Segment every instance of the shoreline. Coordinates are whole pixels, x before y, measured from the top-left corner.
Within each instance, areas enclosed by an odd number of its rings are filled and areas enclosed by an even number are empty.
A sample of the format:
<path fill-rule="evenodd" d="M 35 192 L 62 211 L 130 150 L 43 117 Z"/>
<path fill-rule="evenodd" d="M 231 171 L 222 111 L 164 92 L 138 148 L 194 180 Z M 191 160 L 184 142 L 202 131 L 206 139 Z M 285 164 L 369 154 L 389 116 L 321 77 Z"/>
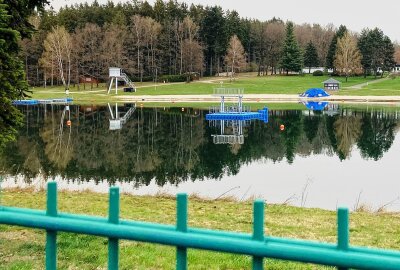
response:
<path fill-rule="evenodd" d="M 243 96 L 243 102 L 252 103 L 267 102 L 280 103 L 284 102 L 289 103 L 308 102 L 312 101 L 317 102 L 330 102 L 337 103 L 341 102 L 350 103 L 363 103 L 386 104 L 400 103 L 400 96 L 344 96 L 334 95 L 326 97 L 314 98 L 299 97 L 298 95 L 280 94 L 247 94 Z M 125 95 L 121 96 L 114 96 L 113 99 L 117 102 L 137 102 L 152 103 L 156 102 L 189 103 L 196 103 L 200 102 L 205 103 L 215 103 L 220 102 L 220 97 L 212 95 L 139 95 Z M 233 102 L 237 101 L 237 97 L 225 97 L 225 102 Z M 79 99 L 73 101 L 79 102 Z"/>

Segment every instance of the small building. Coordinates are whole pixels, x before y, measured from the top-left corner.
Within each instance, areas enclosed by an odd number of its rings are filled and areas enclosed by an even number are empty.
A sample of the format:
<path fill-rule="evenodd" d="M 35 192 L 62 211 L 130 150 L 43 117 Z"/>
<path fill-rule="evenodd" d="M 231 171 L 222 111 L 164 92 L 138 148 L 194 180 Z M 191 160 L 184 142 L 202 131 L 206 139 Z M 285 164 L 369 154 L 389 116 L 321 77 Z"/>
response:
<path fill-rule="evenodd" d="M 87 75 L 79 77 L 79 83 L 86 84 L 86 83 L 91 84 L 98 84 L 99 82 L 98 78 L 97 78 L 93 76 Z"/>
<path fill-rule="evenodd" d="M 395 73 L 400 73 L 400 63 L 399 63 L 395 65 L 392 71 Z"/>
<path fill-rule="evenodd" d="M 324 86 L 324 90 L 328 91 L 333 90 L 339 90 L 340 88 L 340 82 L 332 78 L 329 79 L 323 82 Z"/>

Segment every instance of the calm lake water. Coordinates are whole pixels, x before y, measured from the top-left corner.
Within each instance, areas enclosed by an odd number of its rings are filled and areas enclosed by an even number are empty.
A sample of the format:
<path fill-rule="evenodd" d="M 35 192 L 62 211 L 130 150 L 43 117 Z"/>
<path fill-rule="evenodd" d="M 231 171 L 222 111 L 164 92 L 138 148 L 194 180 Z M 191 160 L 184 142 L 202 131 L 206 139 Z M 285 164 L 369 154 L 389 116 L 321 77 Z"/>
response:
<path fill-rule="evenodd" d="M 212 199 L 229 196 L 242 200 L 261 196 L 269 203 L 286 203 L 298 206 L 334 209 L 338 206 L 347 206 L 351 209 L 365 207 L 375 210 L 383 206 L 389 210 L 400 210 L 400 181 L 398 175 L 400 155 L 400 107 L 354 107 L 329 104 L 321 111 L 313 111 L 304 106 L 304 110 L 270 110 L 268 123 L 258 120 L 243 122 L 206 121 L 205 116 L 208 111 L 188 108 L 133 108 L 130 104 L 117 107 L 113 106 L 41 105 L 20 108 L 25 116 L 25 126 L 20 129 L 17 141 L 9 144 L 0 156 L 0 169 L 3 180 L 2 187 L 21 187 L 32 186 L 39 189 L 45 186 L 46 181 L 56 179 L 61 189 L 106 192 L 110 184 L 118 184 L 123 192 L 137 194 L 152 194 L 185 192 Z"/>

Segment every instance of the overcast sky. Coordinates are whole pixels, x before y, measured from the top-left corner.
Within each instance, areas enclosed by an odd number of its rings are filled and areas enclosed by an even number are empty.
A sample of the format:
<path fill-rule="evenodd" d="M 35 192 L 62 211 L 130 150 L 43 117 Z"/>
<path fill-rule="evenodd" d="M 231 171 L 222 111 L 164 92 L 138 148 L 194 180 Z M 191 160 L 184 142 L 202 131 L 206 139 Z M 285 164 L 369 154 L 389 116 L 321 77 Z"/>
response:
<path fill-rule="evenodd" d="M 273 1 L 263 0 L 241 0 L 236 1 L 228 0 L 201 0 L 179 1 L 177 2 L 185 2 L 189 5 L 192 3 L 205 5 L 217 5 L 222 6 L 224 10 L 236 10 L 243 17 L 254 18 L 262 20 L 267 20 L 275 16 L 285 20 L 290 20 L 298 24 L 305 23 L 317 23 L 324 25 L 332 23 L 336 26 L 343 24 L 353 31 L 359 31 L 366 27 L 371 28 L 378 27 L 394 41 L 400 41 L 400 28 L 399 24 L 400 10 L 400 0 L 386 0 L 380 1 L 364 0 L 338 0 L 332 1 L 310 0 L 277 0 Z M 83 2 L 78 0 L 50 0 L 53 7 L 57 10 L 62 6 Z M 99 3 L 106 3 L 108 0 L 98 0 Z M 114 2 L 127 2 L 123 0 L 111 0 Z M 153 5 L 154 0 L 147 1 Z"/>

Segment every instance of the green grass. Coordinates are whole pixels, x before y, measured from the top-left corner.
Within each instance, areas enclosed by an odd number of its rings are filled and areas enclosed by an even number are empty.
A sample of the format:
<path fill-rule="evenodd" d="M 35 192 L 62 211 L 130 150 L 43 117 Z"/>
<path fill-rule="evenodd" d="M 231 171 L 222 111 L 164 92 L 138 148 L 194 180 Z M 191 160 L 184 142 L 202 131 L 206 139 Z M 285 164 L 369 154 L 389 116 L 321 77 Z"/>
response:
<path fill-rule="evenodd" d="M 121 101 L 117 96 L 135 95 L 133 96 L 152 95 L 197 95 L 212 94 L 214 88 L 222 86 L 228 88 L 243 88 L 246 94 L 298 94 L 304 92 L 307 88 L 322 87 L 322 82 L 328 78 L 327 76 L 317 77 L 308 75 L 302 76 L 266 76 L 258 77 L 253 74 L 243 74 L 232 82 L 227 78 L 212 77 L 189 83 L 179 83 L 167 84 L 159 83 L 155 85 L 152 83 L 137 83 L 138 90 L 134 93 L 125 93 L 120 89 L 118 95 L 106 93 L 106 88 L 103 83 L 99 88 L 94 87 L 91 91 L 89 86 L 84 91 L 82 85 L 79 91 L 76 86 L 70 89 L 71 94 L 76 104 L 101 103 L 106 103 L 112 101 Z M 50 87 L 46 88 L 38 87 L 33 89 L 33 98 L 39 99 L 60 97 L 65 96 L 63 87 Z M 342 82 L 342 87 L 345 88 L 374 80 L 373 77 L 364 78 L 362 77 L 350 77 L 347 83 L 344 78 L 337 79 Z M 338 94 L 345 94 L 350 93 L 356 95 L 365 95 L 364 90 L 341 90 Z M 390 94 L 400 88 L 400 82 L 396 88 L 396 83 L 392 88 Z M 377 90 L 377 94 L 382 93 Z"/>
<path fill-rule="evenodd" d="M 389 79 L 375 83 L 372 83 L 366 86 L 365 86 L 361 89 L 345 89 L 340 91 L 339 94 L 342 95 L 350 95 L 365 96 L 369 95 L 372 96 L 400 96 L 400 77 L 396 77 L 395 79 Z"/>
<path fill-rule="evenodd" d="M 317 209 L 310 209 L 279 205 L 268 205 L 266 212 L 266 234 L 276 236 L 335 242 L 336 238 L 336 212 Z M 189 204 L 189 226 L 242 232 L 252 232 L 252 202 L 237 202 L 226 200 L 203 200 L 191 197 Z M 0 269 L 42 269 L 44 265 L 44 247 L 45 235 L 44 231 L 0 225 Z M 351 244 L 396 249 L 400 247 L 400 215 L 391 213 L 371 213 L 360 212 L 352 213 L 350 218 Z M 58 233 L 58 269 L 107 269 L 107 240 L 103 238 L 65 233 Z M 120 269 L 173 269 L 175 264 L 175 248 L 165 246 L 129 241 L 120 241 Z M 166 197 L 132 196 L 122 194 L 121 199 L 121 218 L 172 224 L 175 224 L 175 199 Z M 106 216 L 108 195 L 86 192 L 59 192 L 59 210 L 65 212 Z M 247 256 L 235 255 L 189 249 L 189 269 L 249 269 L 251 265 L 251 258 Z M 26 190 L 3 190 L 1 204 L 6 205 L 45 209 L 45 193 Z M 307 264 L 293 263 L 267 259 L 265 269 L 327 269 L 329 268 Z"/>

